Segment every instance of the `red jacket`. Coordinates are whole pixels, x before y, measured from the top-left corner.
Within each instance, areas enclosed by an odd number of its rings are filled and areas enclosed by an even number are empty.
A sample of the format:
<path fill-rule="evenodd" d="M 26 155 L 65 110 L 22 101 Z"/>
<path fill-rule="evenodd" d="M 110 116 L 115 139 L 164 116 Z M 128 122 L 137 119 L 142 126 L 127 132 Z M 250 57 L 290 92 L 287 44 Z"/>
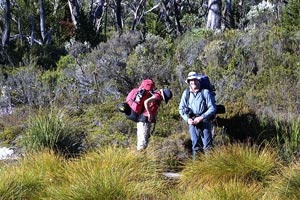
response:
<path fill-rule="evenodd" d="M 154 94 L 153 95 L 151 98 L 155 98 L 155 101 L 151 102 L 150 101 L 150 105 L 149 108 L 150 106 L 149 113 L 150 111 L 153 116 L 155 116 L 157 114 L 158 110 L 159 107 L 161 102 L 163 99 L 163 97 L 161 93 L 161 90 L 158 91 Z M 148 113 L 146 109 L 145 110 L 143 114 L 144 116 L 148 117 Z"/>

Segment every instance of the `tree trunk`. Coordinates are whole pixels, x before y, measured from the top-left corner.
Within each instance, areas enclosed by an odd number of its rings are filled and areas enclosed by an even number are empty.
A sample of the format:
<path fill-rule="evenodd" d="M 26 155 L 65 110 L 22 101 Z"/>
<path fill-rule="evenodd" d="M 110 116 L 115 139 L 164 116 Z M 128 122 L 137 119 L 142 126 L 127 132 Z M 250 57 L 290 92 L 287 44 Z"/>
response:
<path fill-rule="evenodd" d="M 140 23 L 143 18 L 145 13 L 146 1 L 147 0 L 141 0 L 138 2 L 133 2 L 131 6 L 130 6 L 132 10 L 133 16 L 133 20 L 131 28 L 131 30 L 135 30 L 135 29 Z"/>
<path fill-rule="evenodd" d="M 233 10 L 232 7 L 232 0 L 226 0 L 226 3 L 224 12 L 225 28 L 235 28 L 235 24 L 233 16 L 234 16 Z"/>
<path fill-rule="evenodd" d="M 77 1 L 78 0 L 68 0 L 69 10 L 70 8 L 71 17 L 73 24 L 75 27 L 77 29 L 79 25 L 78 23 L 79 19 L 78 21 L 80 11 L 80 7 Z"/>
<path fill-rule="evenodd" d="M 182 34 L 182 28 L 180 24 L 180 9 L 178 7 L 178 3 L 177 5 L 176 0 L 174 0 L 173 3 L 174 9 L 174 13 L 175 23 L 177 34 Z"/>
<path fill-rule="evenodd" d="M 2 34 L 2 46 L 3 48 L 8 45 L 10 36 L 11 22 L 11 15 L 10 6 L 10 2 L 11 1 L 7 0 L 5 2 L 6 6 L 5 4 L 5 26 L 4 30 Z"/>
<path fill-rule="evenodd" d="M 209 0 L 209 7 L 207 21 L 206 28 L 214 30 L 222 28 L 221 27 L 221 16 L 222 0 Z"/>
<path fill-rule="evenodd" d="M 31 34 L 29 43 L 32 48 L 35 39 L 34 38 L 34 18 L 31 14 L 30 16 L 31 26 Z"/>
<path fill-rule="evenodd" d="M 116 12 L 115 10 L 116 14 L 117 26 L 117 30 L 120 34 L 121 33 L 123 26 L 122 22 L 121 7 L 121 1 L 123 0 L 116 0 Z"/>
<path fill-rule="evenodd" d="M 21 19 L 22 18 L 18 17 L 18 32 L 20 36 L 20 40 L 21 46 L 23 46 L 23 42 L 22 31 Z"/>
<path fill-rule="evenodd" d="M 46 35 L 45 25 L 45 21 L 44 6 L 44 0 L 40 0 L 40 25 L 42 40 L 44 43 Z"/>
<path fill-rule="evenodd" d="M 102 21 L 104 14 L 104 0 L 96 0 L 96 5 L 95 9 L 93 13 L 93 23 L 96 29 L 96 31 L 97 33 L 101 32 L 102 28 Z"/>

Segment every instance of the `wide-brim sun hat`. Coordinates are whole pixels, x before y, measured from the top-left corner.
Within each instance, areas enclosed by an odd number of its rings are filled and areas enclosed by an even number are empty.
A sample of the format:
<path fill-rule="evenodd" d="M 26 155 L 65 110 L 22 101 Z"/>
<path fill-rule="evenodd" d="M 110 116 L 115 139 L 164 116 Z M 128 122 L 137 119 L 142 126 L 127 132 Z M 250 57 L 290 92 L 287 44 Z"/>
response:
<path fill-rule="evenodd" d="M 188 76 L 185 82 L 188 84 L 190 80 L 197 79 L 199 78 L 199 76 L 197 72 L 190 72 L 189 71 Z"/>
<path fill-rule="evenodd" d="M 168 102 L 172 97 L 172 93 L 170 89 L 166 88 L 167 89 L 163 89 L 162 92 L 163 98 L 166 104 L 168 103 Z"/>

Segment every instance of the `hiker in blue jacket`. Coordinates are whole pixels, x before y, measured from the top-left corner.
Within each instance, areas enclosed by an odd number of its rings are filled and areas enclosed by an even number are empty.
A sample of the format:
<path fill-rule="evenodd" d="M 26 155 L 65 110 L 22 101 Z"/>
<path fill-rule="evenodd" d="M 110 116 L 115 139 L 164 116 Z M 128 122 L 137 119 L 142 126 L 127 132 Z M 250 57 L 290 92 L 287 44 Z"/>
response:
<path fill-rule="evenodd" d="M 200 76 L 195 72 L 190 72 L 187 77 L 186 82 L 190 88 L 183 92 L 180 103 L 179 108 L 179 112 L 182 118 L 187 122 L 189 126 L 189 130 L 192 143 L 192 150 L 194 160 L 197 154 L 201 149 L 200 140 L 202 140 L 203 149 L 204 153 L 210 150 L 213 146 L 213 140 L 211 131 L 212 127 L 210 118 L 214 115 L 216 111 L 216 107 L 214 95 L 207 89 L 201 89 L 199 78 Z M 187 100 L 187 91 L 188 93 L 189 97 Z"/>

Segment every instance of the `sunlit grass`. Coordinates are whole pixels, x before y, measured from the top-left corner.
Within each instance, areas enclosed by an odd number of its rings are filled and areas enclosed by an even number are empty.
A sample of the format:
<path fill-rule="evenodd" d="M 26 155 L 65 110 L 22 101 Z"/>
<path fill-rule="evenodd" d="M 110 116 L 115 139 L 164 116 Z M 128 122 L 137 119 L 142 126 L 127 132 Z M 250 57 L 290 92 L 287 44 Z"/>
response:
<path fill-rule="evenodd" d="M 88 154 L 82 158 L 69 162 L 65 167 L 65 171 L 64 175 L 67 180 L 61 187 L 52 188 L 52 199 L 58 199 L 113 199 L 160 199 L 163 194 L 163 181 L 155 163 L 152 158 L 145 154 L 136 153 L 126 149 L 121 149 L 110 147 L 108 148 Z"/>
<path fill-rule="evenodd" d="M 189 160 L 185 162 L 183 171 L 179 172 L 182 176 L 175 181 L 171 181 L 162 175 L 163 166 L 157 159 L 155 150 L 151 152 L 151 148 L 144 152 L 138 152 L 132 149 L 112 147 L 105 147 L 72 159 L 66 159 L 51 152 L 31 152 L 19 160 L 8 164 L 3 164 L 0 168 L 0 199 L 54 199 L 78 200 L 83 199 L 117 199 L 128 200 L 151 199 L 186 200 L 190 199 L 217 200 L 259 200 L 300 199 L 300 193 L 298 189 L 300 185 L 300 166 L 297 162 L 291 166 L 283 167 L 277 159 L 277 155 L 270 147 L 260 147 L 241 144 L 234 144 L 226 146 L 217 147 L 207 155 L 202 155 L 195 161 Z"/>
<path fill-rule="evenodd" d="M 296 200 L 300 199 L 300 189 L 299 191 L 300 185 L 300 163 L 298 162 L 282 168 L 281 167 L 280 173 L 276 174 L 270 183 L 269 189 L 266 195 L 266 199 L 281 200 Z"/>
<path fill-rule="evenodd" d="M 206 186 L 202 188 L 196 189 L 189 189 L 181 192 L 177 191 L 171 191 L 169 196 L 172 196 L 172 200 L 261 200 L 264 191 L 262 186 L 254 183 L 252 184 L 247 184 L 243 182 L 236 179 L 233 179 L 227 182 L 220 182 L 214 185 Z"/>
<path fill-rule="evenodd" d="M 154 158 L 151 157 L 151 153 L 141 153 L 122 148 L 108 147 L 104 149 L 89 153 L 80 158 L 67 160 L 58 157 L 54 154 L 45 152 L 35 153 L 28 154 L 22 159 L 13 164 L 1 167 L 0 184 L 0 199 L 91 199 L 165 199 L 165 190 L 166 186 L 161 174 L 161 170 Z"/>
<path fill-rule="evenodd" d="M 45 149 L 49 149 L 61 154 L 78 154 L 80 150 L 81 144 L 82 134 L 82 130 L 80 131 L 77 126 L 67 114 L 67 113 L 62 110 L 57 109 L 53 109 L 49 111 L 41 111 L 32 117 L 29 122 L 28 127 L 22 141 L 26 150 L 29 151 L 39 151 Z"/>
<path fill-rule="evenodd" d="M 221 181 L 226 182 L 235 179 L 244 181 L 246 183 L 265 183 L 273 172 L 276 166 L 276 162 L 277 154 L 269 148 L 265 147 L 261 149 L 254 146 L 238 144 L 232 144 L 234 145 L 223 146 L 215 149 L 207 155 L 201 155 L 197 161 L 187 163 L 183 171 L 182 172 L 183 176 L 180 180 L 180 188 L 187 188 L 198 189 L 208 185 L 213 185 L 218 183 Z"/>
<path fill-rule="evenodd" d="M 284 121 L 276 120 L 275 122 L 276 130 L 276 143 L 278 151 L 279 151 L 283 158 L 290 161 L 294 159 L 298 159 L 299 158 L 300 140 L 300 116 L 296 117 L 298 118 L 291 118 L 290 122 L 288 123 Z"/>
<path fill-rule="evenodd" d="M 61 176 L 62 165 L 62 161 L 59 157 L 55 157 L 53 153 L 43 152 L 38 153 L 29 155 L 23 158 L 19 161 L 13 164 L 4 166 L 1 171 L 0 178 L 0 199 L 39 199 L 43 196 L 47 196 L 47 188 L 51 185 L 56 185 L 60 183 L 63 178 Z"/>

